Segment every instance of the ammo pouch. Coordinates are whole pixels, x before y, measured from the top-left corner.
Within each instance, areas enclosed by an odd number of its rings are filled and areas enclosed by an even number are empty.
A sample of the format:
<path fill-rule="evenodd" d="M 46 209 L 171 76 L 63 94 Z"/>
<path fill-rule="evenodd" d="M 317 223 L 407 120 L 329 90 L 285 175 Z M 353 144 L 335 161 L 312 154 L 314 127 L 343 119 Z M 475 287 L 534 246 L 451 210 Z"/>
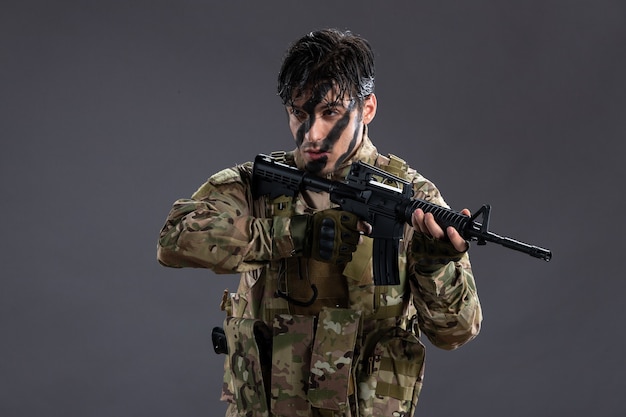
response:
<path fill-rule="evenodd" d="M 357 392 L 358 416 L 412 415 L 422 386 L 424 353 L 424 346 L 414 334 L 399 327 L 388 327 L 374 331 L 367 335 L 356 365 L 355 350 L 359 333 L 360 311 L 336 308 L 323 308 L 318 317 L 283 314 L 275 316 L 272 331 L 260 320 L 228 317 L 225 321 L 225 333 L 228 341 L 230 376 L 235 402 L 241 416 L 259 417 L 274 416 L 282 417 L 320 415 L 337 416 L 350 415 L 350 396 Z"/>
<path fill-rule="evenodd" d="M 413 415 L 422 385 L 425 348 L 421 342 L 414 334 L 399 327 L 393 327 L 372 332 L 366 339 L 357 371 L 359 415 L 367 416 Z"/>
<path fill-rule="evenodd" d="M 312 408 L 326 411 L 325 415 L 342 415 L 349 407 L 348 398 L 354 391 L 351 371 L 357 337 L 359 332 L 360 312 L 354 310 L 337 308 L 323 308 L 318 316 L 316 330 L 314 317 L 282 314 L 276 317 L 274 323 L 271 400 L 272 404 L 272 415 L 283 417 L 292 416 L 310 416 Z"/>
<path fill-rule="evenodd" d="M 348 398 L 354 392 L 354 383 L 351 372 L 353 368 L 354 352 L 359 329 L 361 313 L 355 310 L 334 308 L 323 308 L 319 315 L 317 329 L 312 353 L 308 395 L 308 399 L 312 406 L 319 409 L 335 411 L 342 415 L 345 410 L 350 408 Z"/>
<path fill-rule="evenodd" d="M 231 380 L 234 397 L 238 409 L 249 411 L 251 416 L 265 417 L 269 416 L 267 390 L 269 383 L 269 363 L 271 348 L 271 335 L 269 327 L 262 320 L 228 317 L 224 320 L 224 331 L 226 336 L 228 348 L 228 361 L 231 374 Z"/>
<path fill-rule="evenodd" d="M 223 324 L 228 343 L 230 376 L 235 401 L 240 415 L 259 417 L 271 416 L 310 416 L 313 408 L 319 409 L 326 415 L 342 415 L 349 407 L 348 397 L 355 392 L 352 372 L 355 346 L 359 332 L 360 312 L 354 310 L 335 308 L 323 308 L 318 317 L 283 314 L 276 316 L 273 323 L 273 337 L 269 337 L 268 328 L 261 320 L 228 317 Z M 265 355 L 271 351 L 271 360 Z M 271 414 L 267 406 L 271 405 Z"/>

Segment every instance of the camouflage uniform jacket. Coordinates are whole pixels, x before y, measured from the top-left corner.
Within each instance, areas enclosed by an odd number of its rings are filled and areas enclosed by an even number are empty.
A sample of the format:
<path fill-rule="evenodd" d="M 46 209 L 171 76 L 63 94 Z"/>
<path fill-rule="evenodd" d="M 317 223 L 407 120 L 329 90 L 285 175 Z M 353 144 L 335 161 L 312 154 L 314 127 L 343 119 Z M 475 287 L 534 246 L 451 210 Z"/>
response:
<path fill-rule="evenodd" d="M 250 330 L 249 336 L 262 334 L 273 343 L 269 357 L 254 348 L 260 361 L 257 376 L 249 377 L 250 363 L 235 360 L 232 353 L 226 361 L 226 377 L 222 399 L 231 402 L 227 415 L 289 416 L 355 416 L 412 415 L 419 395 L 423 373 L 423 346 L 417 337 L 423 332 L 436 347 L 454 349 L 474 338 L 479 332 L 482 314 L 467 253 L 451 256 L 441 245 L 406 226 L 404 238 L 400 244 L 400 286 L 373 286 L 370 238 L 364 238 L 350 262 L 343 268 L 292 255 L 294 246 L 290 236 L 290 216 L 333 207 L 326 193 L 306 193 L 296 197 L 271 200 L 265 198 L 253 199 L 250 191 L 251 162 L 216 173 L 189 198 L 176 201 L 161 232 L 158 247 L 158 261 L 165 266 L 209 268 L 216 273 L 241 273 L 239 289 L 222 303 L 228 317 L 224 327 L 244 338 L 245 328 Z M 378 166 L 412 182 L 416 197 L 447 206 L 436 187 L 398 158 L 381 156 L 366 135 L 354 158 L 327 178 L 337 180 L 344 179 L 351 163 L 357 159 Z M 290 152 L 283 154 L 286 163 L 302 168 L 302 162 Z M 252 381 L 236 383 L 237 366 Z M 314 284 L 318 296 L 312 297 Z"/>

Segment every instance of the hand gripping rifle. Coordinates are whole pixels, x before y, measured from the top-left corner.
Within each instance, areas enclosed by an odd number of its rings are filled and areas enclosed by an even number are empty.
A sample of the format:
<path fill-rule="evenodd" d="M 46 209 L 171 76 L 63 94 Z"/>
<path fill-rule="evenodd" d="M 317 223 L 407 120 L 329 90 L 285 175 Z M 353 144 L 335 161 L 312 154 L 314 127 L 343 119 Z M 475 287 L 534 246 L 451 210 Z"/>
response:
<path fill-rule="evenodd" d="M 417 209 L 432 213 L 436 221 L 445 231 L 448 226 L 453 226 L 466 241 L 476 241 L 478 245 L 484 245 L 488 242 L 496 243 L 508 248 L 526 253 L 534 257 L 549 261 L 552 255 L 550 250 L 527 244 L 507 237 L 503 237 L 488 231 L 489 223 L 490 205 L 484 205 L 470 217 L 424 200 L 412 198 L 413 190 L 410 183 L 385 171 L 361 161 L 353 163 L 345 182 L 329 180 L 281 163 L 266 155 L 260 154 L 254 159 L 252 189 L 254 199 L 266 194 L 273 198 L 284 195 L 295 196 L 302 190 L 329 193 L 330 200 L 346 211 L 353 213 L 372 226 L 373 250 L 374 281 L 376 285 L 399 285 L 398 256 L 399 240 L 403 235 L 404 222 L 411 225 L 412 212 Z M 400 188 L 390 185 L 399 184 Z"/>

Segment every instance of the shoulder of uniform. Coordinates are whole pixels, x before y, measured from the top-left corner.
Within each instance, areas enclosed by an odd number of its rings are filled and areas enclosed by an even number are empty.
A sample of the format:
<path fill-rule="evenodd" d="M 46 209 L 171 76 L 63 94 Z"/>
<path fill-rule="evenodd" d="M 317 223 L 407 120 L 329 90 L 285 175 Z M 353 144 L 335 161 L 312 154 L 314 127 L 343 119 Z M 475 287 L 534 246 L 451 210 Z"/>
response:
<path fill-rule="evenodd" d="M 224 169 L 210 176 L 206 182 L 201 186 L 198 189 L 192 196 L 193 199 L 201 199 L 207 195 L 213 188 L 234 184 L 242 184 L 246 183 L 251 175 L 252 169 L 252 165 L 251 161 L 228 168 Z"/>
<path fill-rule="evenodd" d="M 214 185 L 218 185 L 227 184 L 240 181 L 241 177 L 239 170 L 235 167 L 231 168 L 224 169 L 212 175 L 208 180 L 208 182 Z"/>
<path fill-rule="evenodd" d="M 376 165 L 387 172 L 397 177 L 401 178 L 405 180 L 411 181 L 418 175 L 416 171 L 408 166 L 405 160 L 393 154 L 389 154 L 386 156 L 382 155 L 378 155 L 376 161 Z"/>

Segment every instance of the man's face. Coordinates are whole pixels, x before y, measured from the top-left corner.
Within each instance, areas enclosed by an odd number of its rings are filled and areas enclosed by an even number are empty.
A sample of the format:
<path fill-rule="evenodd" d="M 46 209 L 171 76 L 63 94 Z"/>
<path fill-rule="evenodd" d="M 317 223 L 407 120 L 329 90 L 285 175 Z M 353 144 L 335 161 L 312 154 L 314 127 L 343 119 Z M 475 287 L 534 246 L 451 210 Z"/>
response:
<path fill-rule="evenodd" d="M 297 145 L 297 150 L 305 164 L 305 170 L 321 176 L 334 171 L 345 161 L 351 157 L 363 138 L 363 126 L 370 121 L 374 114 L 376 105 L 375 98 L 373 94 L 365 100 L 363 108 L 358 108 L 356 101 L 344 97 L 338 98 L 335 89 L 328 88 L 315 94 L 304 94 L 294 100 L 293 104 L 286 107 L 289 117 L 289 126 Z"/>

